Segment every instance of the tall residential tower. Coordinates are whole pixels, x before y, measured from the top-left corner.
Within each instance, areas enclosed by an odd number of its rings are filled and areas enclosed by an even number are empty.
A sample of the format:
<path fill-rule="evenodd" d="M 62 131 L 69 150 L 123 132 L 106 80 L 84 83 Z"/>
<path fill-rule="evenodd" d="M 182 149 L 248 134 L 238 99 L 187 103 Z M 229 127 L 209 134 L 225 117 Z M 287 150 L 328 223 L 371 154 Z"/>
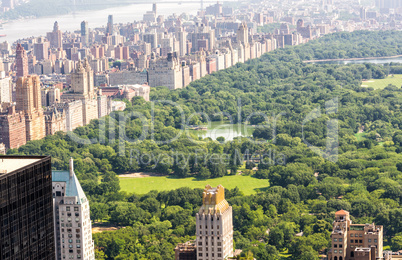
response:
<path fill-rule="evenodd" d="M 203 195 L 203 204 L 196 215 L 196 236 L 197 260 L 223 260 L 233 256 L 233 231 L 232 208 L 225 199 L 224 194 L 224 187 L 220 185 L 214 189 L 209 185 L 207 185 L 204 190 Z"/>
<path fill-rule="evenodd" d="M 67 259 L 84 260 L 95 260 L 94 247 L 92 236 L 89 203 L 74 172 L 73 159 L 70 159 L 69 171 L 52 171 L 54 211 L 56 242 L 56 252 L 57 260 Z"/>

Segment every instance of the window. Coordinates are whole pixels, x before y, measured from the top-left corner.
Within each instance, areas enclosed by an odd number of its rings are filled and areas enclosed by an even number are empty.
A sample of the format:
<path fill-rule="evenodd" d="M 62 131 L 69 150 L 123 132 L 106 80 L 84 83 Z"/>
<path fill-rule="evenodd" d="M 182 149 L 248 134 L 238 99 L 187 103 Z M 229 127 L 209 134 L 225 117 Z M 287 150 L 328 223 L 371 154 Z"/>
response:
<path fill-rule="evenodd" d="M 201 257 L 202 257 L 202 253 L 197 254 Z"/>
<path fill-rule="evenodd" d="M 354 236 L 353 232 L 351 235 L 350 233 L 350 237 L 354 237 Z"/>
<path fill-rule="evenodd" d="M 368 242 L 371 243 L 372 239 L 368 239 Z"/>
<path fill-rule="evenodd" d="M 66 208 L 66 211 L 70 211 L 70 207 L 68 205 Z"/>
<path fill-rule="evenodd" d="M 201 247 L 202 243 L 203 242 L 198 242 L 198 246 L 199 244 Z"/>
<path fill-rule="evenodd" d="M 377 243 L 377 239 L 374 239 L 374 242 Z"/>
<path fill-rule="evenodd" d="M 336 244 L 334 244 L 334 248 L 337 248 L 338 245 Z"/>
<path fill-rule="evenodd" d="M 218 257 L 222 257 L 221 253 L 218 253 Z"/>
<path fill-rule="evenodd" d="M 80 243 L 80 240 L 78 239 L 77 238 L 76 243 Z"/>
<path fill-rule="evenodd" d="M 359 237 L 362 237 L 362 234 L 359 234 Z"/>
<path fill-rule="evenodd" d="M 359 243 L 362 243 L 362 240 L 359 240 Z"/>
<path fill-rule="evenodd" d="M 78 211 L 79 210 L 78 207 L 74 207 L 74 211 Z"/>
<path fill-rule="evenodd" d="M 202 251 L 202 247 L 200 247 L 199 246 L 198 251 Z"/>
<path fill-rule="evenodd" d="M 339 242 L 342 242 L 344 240 L 341 238 L 339 238 Z"/>
<path fill-rule="evenodd" d="M 342 252 L 342 250 L 339 250 L 340 255 Z"/>
<path fill-rule="evenodd" d="M 339 244 L 339 248 L 342 248 L 344 246 L 341 244 Z"/>
<path fill-rule="evenodd" d="M 336 238 L 334 238 L 334 242 L 338 242 L 338 239 Z"/>
<path fill-rule="evenodd" d="M 222 248 L 218 248 L 217 251 L 220 252 L 222 251 Z"/>
<path fill-rule="evenodd" d="M 217 245 L 220 246 L 221 246 L 221 242 L 217 242 Z"/>
<path fill-rule="evenodd" d="M 219 227 L 221 226 L 217 225 L 217 229 L 221 228 Z"/>
<path fill-rule="evenodd" d="M 335 248 L 334 253 L 337 253 L 337 250 Z"/>

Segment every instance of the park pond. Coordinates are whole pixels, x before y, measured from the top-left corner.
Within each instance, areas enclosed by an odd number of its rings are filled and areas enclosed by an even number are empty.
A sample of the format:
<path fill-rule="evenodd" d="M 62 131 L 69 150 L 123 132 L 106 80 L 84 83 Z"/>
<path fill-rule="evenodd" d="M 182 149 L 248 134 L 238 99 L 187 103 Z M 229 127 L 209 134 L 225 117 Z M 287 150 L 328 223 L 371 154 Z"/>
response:
<path fill-rule="evenodd" d="M 250 136 L 251 138 L 254 128 L 254 126 L 247 125 L 243 124 L 232 124 L 228 122 L 216 121 L 217 122 L 212 122 L 208 125 L 203 125 L 203 127 L 207 127 L 207 130 L 188 130 L 189 132 L 194 133 L 198 136 L 204 138 L 210 138 L 213 140 L 217 140 L 218 137 L 223 137 L 225 141 L 230 141 L 239 136 L 245 137 Z"/>

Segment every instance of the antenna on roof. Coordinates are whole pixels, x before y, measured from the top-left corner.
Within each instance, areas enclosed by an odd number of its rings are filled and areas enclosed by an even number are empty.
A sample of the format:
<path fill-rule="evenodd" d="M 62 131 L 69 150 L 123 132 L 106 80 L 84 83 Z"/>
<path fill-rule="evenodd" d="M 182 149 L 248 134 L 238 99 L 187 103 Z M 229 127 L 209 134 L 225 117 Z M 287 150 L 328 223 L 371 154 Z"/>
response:
<path fill-rule="evenodd" d="M 74 173 L 74 164 L 73 159 L 71 156 L 69 163 L 69 169 L 70 177 L 73 177 Z"/>

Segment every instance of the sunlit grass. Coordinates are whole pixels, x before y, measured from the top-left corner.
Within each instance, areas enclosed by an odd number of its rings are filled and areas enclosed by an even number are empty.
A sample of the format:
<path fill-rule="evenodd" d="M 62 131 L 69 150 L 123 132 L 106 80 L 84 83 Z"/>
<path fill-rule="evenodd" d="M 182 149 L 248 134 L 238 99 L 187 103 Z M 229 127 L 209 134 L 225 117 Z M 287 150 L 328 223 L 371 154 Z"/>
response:
<path fill-rule="evenodd" d="M 167 190 L 171 190 L 183 187 L 196 188 L 204 188 L 208 184 L 212 186 L 223 185 L 225 188 L 230 189 L 237 187 L 246 195 L 250 195 L 256 193 L 259 189 L 263 190 L 269 186 L 268 180 L 263 180 L 248 176 L 237 175 L 235 176 L 226 176 L 219 178 L 204 180 L 200 180 L 196 178 L 188 178 L 180 179 L 168 176 L 156 177 L 134 178 L 120 178 L 120 182 L 121 190 L 130 193 L 145 194 L 152 190 L 156 190 L 160 191 Z"/>

